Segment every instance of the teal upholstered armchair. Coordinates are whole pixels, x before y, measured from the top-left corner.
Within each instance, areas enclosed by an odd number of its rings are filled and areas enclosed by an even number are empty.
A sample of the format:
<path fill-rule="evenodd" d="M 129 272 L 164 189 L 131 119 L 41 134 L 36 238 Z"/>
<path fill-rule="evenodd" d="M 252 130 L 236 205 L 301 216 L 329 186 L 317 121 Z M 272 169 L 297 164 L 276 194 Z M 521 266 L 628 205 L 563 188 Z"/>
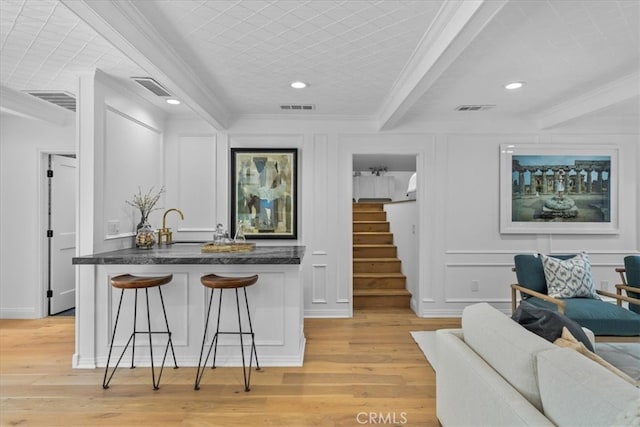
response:
<path fill-rule="evenodd" d="M 623 295 L 623 291 L 625 291 L 628 297 L 636 299 L 640 298 L 640 255 L 629 255 L 624 258 L 624 268 L 617 268 L 615 269 L 620 275 L 622 283 L 616 285 L 616 291 L 618 295 Z M 640 304 L 635 304 L 629 301 L 629 310 L 633 311 L 636 313 L 640 314 Z M 622 305 L 622 299 L 617 299 L 618 305 Z"/>
<path fill-rule="evenodd" d="M 593 297 L 576 297 L 560 298 L 549 295 L 545 273 L 541 256 L 529 254 L 521 254 L 514 257 L 515 265 L 513 269 L 516 274 L 518 283 L 511 285 L 512 301 L 512 310 L 515 311 L 517 302 L 517 292 L 520 292 L 521 298 L 539 307 L 558 311 L 579 324 L 593 331 L 597 341 L 640 341 L 640 314 L 622 307 L 622 300 L 634 306 L 640 303 L 640 299 L 625 295 L 621 295 L 621 291 L 628 289 L 622 288 L 616 293 L 593 289 Z M 552 255 L 555 259 L 567 260 L 577 256 L 573 255 Z M 617 304 L 600 299 L 598 295 L 616 299 Z M 630 279 L 627 270 L 627 279 Z"/>

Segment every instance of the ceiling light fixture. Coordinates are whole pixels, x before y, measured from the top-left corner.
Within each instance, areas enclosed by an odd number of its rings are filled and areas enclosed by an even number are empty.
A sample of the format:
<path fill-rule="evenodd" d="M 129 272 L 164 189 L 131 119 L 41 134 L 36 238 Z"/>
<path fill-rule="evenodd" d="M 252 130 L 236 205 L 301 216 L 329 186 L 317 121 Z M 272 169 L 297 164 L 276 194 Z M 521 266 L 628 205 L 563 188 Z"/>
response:
<path fill-rule="evenodd" d="M 179 105 L 181 102 L 179 100 L 175 99 L 168 99 L 165 101 L 169 104 L 174 105 Z"/>
<path fill-rule="evenodd" d="M 309 86 L 307 83 L 300 81 L 295 81 L 291 83 L 291 87 L 295 89 L 301 89 L 305 88 Z"/>
<path fill-rule="evenodd" d="M 504 86 L 506 90 L 515 90 L 523 87 L 525 83 L 526 82 L 516 81 L 518 82 L 513 82 L 509 83 Z"/>

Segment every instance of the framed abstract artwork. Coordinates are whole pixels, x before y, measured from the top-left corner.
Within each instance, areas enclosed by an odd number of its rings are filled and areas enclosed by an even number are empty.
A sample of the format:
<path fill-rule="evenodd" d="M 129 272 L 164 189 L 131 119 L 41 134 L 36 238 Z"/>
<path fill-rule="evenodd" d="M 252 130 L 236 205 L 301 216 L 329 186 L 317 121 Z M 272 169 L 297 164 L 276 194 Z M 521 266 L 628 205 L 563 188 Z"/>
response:
<path fill-rule="evenodd" d="M 297 183 L 298 178 L 297 149 L 265 149 L 231 148 L 231 236 L 242 236 L 246 239 L 296 239 L 298 222 Z"/>
<path fill-rule="evenodd" d="M 618 147 L 608 145 L 520 144 L 502 144 L 500 148 L 500 233 L 521 234 L 618 234 Z"/>

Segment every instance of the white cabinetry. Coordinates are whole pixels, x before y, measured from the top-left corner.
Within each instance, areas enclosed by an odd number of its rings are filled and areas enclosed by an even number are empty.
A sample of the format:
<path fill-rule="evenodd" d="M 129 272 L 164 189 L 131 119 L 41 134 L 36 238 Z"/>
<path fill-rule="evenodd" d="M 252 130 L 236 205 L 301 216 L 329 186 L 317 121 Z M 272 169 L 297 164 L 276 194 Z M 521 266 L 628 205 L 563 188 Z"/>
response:
<path fill-rule="evenodd" d="M 395 180 L 393 176 L 373 176 L 357 176 L 353 177 L 353 196 L 356 201 L 363 199 L 387 199 L 391 200 L 393 198 L 395 187 Z"/>

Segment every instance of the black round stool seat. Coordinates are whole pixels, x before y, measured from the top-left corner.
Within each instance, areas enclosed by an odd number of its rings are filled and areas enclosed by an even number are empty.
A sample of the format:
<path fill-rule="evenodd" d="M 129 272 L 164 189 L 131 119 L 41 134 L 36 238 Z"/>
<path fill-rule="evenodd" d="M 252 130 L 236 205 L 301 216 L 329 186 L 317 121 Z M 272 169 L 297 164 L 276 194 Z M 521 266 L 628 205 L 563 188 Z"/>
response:
<path fill-rule="evenodd" d="M 136 340 L 137 334 L 143 334 L 148 336 L 153 389 L 158 389 L 166 358 L 170 347 L 174 362 L 174 368 L 178 367 L 172 340 L 172 335 L 169 326 L 161 286 L 171 282 L 173 278 L 172 274 L 160 276 L 137 276 L 129 274 L 122 274 L 111 278 L 111 286 L 121 290 L 118 307 L 113 329 L 103 382 L 103 388 L 107 389 L 127 349 L 131 344 L 131 368 L 134 368 Z M 132 331 L 115 365 L 109 375 L 109 365 L 111 358 L 125 290 L 134 290 Z M 148 288 L 157 288 L 163 314 L 165 330 L 157 331 L 152 331 Z M 156 380 L 156 369 L 154 365 L 153 344 L 152 338 L 153 334 L 162 334 L 167 336 L 167 343 L 164 350 L 164 354 L 159 372 Z M 141 331 L 137 330 L 138 290 L 144 290 L 146 303 L 147 323 L 148 329 Z"/>
<path fill-rule="evenodd" d="M 242 358 L 245 391 L 250 391 L 251 370 L 254 356 L 256 363 L 256 370 L 260 370 L 255 343 L 255 336 L 253 331 L 249 306 L 246 289 L 247 287 L 256 283 L 258 279 L 258 275 L 242 277 L 231 277 L 221 276 L 214 274 L 209 274 L 201 277 L 201 283 L 206 287 L 211 289 L 207 310 L 202 344 L 194 389 L 199 391 L 201 380 L 211 353 L 213 349 L 212 369 L 215 368 L 216 357 L 218 341 L 220 335 L 238 335 L 240 339 L 240 346 Z M 238 331 L 220 331 L 220 319 L 222 304 L 222 298 L 223 290 L 235 290 L 235 299 L 237 312 L 238 326 Z M 214 294 L 216 289 L 219 289 L 216 330 L 206 355 L 204 354 L 210 317 Z M 244 304 L 249 327 L 249 331 L 243 331 L 242 325 L 240 304 L 238 290 L 242 288 L 244 295 Z M 245 355 L 243 337 L 245 335 L 249 335 L 251 339 L 251 347 L 248 370 L 245 363 Z"/>
<path fill-rule="evenodd" d="M 123 275 L 116 276 L 111 279 L 111 283 L 113 287 L 121 289 L 136 289 L 149 288 L 163 285 L 168 283 L 172 280 L 173 276 L 172 274 L 161 276 L 150 277 L 136 276 L 129 274 L 121 274 Z"/>
<path fill-rule="evenodd" d="M 227 277 L 219 276 L 215 274 L 210 274 L 205 276 L 201 277 L 201 281 L 203 285 L 209 288 L 216 289 L 227 289 L 240 288 L 252 285 L 256 283 L 258 279 L 258 275 L 256 275 L 245 277 Z"/>

